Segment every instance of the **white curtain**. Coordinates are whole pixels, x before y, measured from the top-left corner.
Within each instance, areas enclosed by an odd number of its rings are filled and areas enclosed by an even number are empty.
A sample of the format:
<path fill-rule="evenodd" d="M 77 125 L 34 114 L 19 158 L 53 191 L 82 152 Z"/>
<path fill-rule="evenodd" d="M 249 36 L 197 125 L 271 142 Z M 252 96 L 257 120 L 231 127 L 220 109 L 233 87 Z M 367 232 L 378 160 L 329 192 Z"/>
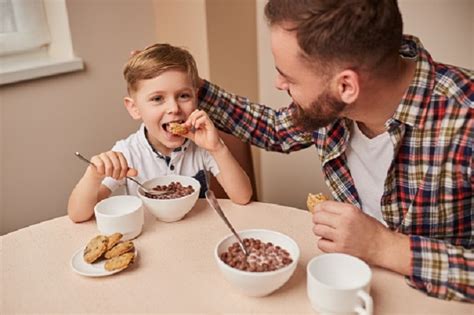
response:
<path fill-rule="evenodd" d="M 0 0 L 0 56 L 24 52 L 37 49 L 50 43 L 50 36 L 47 21 L 43 4 L 43 0 Z"/>

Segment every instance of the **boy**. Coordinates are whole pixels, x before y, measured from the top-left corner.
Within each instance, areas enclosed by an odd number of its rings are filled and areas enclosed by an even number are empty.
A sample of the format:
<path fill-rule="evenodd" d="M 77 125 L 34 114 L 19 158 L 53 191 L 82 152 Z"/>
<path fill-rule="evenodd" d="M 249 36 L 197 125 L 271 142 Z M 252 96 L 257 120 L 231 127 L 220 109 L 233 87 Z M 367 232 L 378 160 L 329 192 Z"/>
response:
<path fill-rule="evenodd" d="M 118 141 L 111 151 L 101 153 L 91 158 L 94 166 L 90 165 L 72 192 L 68 204 L 68 215 L 73 222 L 83 222 L 93 217 L 95 203 L 110 196 L 115 189 L 122 185 L 126 185 L 127 194 L 136 194 L 137 185 L 131 181 L 126 181 L 125 176 L 136 176 L 137 181 L 144 182 L 159 175 L 177 174 L 195 177 L 201 184 L 201 198 L 208 187 L 207 172 L 210 171 L 217 179 L 233 202 L 241 204 L 249 203 L 252 193 L 252 188 L 248 177 L 220 138 L 215 127 L 204 111 L 196 110 L 197 102 L 197 92 L 200 81 L 194 59 L 186 50 L 165 44 L 156 44 L 131 57 L 124 69 L 124 76 L 127 83 L 128 96 L 124 98 L 125 107 L 132 118 L 143 122 L 139 130 L 126 139 Z M 176 123 L 186 127 L 177 134 L 172 129 Z"/>

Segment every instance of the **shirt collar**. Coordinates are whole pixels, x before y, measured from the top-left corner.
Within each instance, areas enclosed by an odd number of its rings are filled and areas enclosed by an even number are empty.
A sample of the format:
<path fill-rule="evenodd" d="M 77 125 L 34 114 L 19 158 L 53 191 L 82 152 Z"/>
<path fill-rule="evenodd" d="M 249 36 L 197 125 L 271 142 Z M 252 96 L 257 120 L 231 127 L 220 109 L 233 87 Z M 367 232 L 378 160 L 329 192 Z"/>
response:
<path fill-rule="evenodd" d="M 416 59 L 416 67 L 415 74 L 410 85 L 404 95 L 392 118 L 387 121 L 386 126 L 389 130 L 391 125 L 401 123 L 406 124 L 412 127 L 418 126 L 422 126 L 424 122 L 424 115 L 431 99 L 431 95 L 434 88 L 435 76 L 435 67 L 434 62 L 430 54 L 426 51 L 418 38 L 404 34 L 400 51 L 400 55 L 406 58 Z"/>
<path fill-rule="evenodd" d="M 156 156 L 166 161 L 169 161 L 169 156 L 168 158 L 163 154 L 155 149 L 151 144 L 147 138 L 146 136 L 147 132 L 145 125 L 142 123 L 140 127 L 139 134 L 139 140 L 142 144 L 143 145 L 156 154 Z M 189 139 L 185 139 L 185 141 L 181 147 L 175 148 L 171 154 L 171 158 L 172 157 L 177 154 L 179 154 L 187 150 L 188 147 L 190 143 Z"/>

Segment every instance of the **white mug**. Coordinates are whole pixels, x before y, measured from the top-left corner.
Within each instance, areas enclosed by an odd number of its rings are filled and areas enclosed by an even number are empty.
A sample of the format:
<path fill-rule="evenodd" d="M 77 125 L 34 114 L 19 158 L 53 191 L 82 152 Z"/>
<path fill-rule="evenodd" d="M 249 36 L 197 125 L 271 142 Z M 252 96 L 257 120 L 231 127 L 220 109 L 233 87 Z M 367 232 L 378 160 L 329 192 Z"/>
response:
<path fill-rule="evenodd" d="M 94 211 L 98 229 L 101 234 L 108 235 L 118 232 L 123 234 L 123 240 L 129 240 L 135 238 L 141 233 L 144 222 L 144 216 L 143 203 L 141 199 L 135 196 L 125 195 L 118 196 L 113 196 L 105 199 L 96 204 Z"/>
<path fill-rule="evenodd" d="M 329 254 L 323 254 L 312 259 L 307 266 L 307 293 L 313 309 L 319 313 L 342 314 L 340 313 L 351 314 L 356 313 L 360 315 L 372 315 L 373 311 L 373 301 L 369 293 L 372 274 L 371 270 L 367 264 L 358 258 L 346 254 L 334 253 Z"/>

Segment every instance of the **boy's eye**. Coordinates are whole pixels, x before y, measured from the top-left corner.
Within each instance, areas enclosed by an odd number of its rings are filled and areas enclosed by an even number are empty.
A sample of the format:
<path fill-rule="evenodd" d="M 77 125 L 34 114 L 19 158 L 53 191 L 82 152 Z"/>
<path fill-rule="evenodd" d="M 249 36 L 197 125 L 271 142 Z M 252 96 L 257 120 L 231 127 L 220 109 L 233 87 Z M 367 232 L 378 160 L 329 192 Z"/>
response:
<path fill-rule="evenodd" d="M 155 102 L 161 102 L 163 101 L 163 97 L 161 96 L 153 96 L 151 100 Z"/>
<path fill-rule="evenodd" d="M 178 96 L 182 99 L 187 99 L 191 98 L 191 94 L 187 93 L 183 93 Z"/>

